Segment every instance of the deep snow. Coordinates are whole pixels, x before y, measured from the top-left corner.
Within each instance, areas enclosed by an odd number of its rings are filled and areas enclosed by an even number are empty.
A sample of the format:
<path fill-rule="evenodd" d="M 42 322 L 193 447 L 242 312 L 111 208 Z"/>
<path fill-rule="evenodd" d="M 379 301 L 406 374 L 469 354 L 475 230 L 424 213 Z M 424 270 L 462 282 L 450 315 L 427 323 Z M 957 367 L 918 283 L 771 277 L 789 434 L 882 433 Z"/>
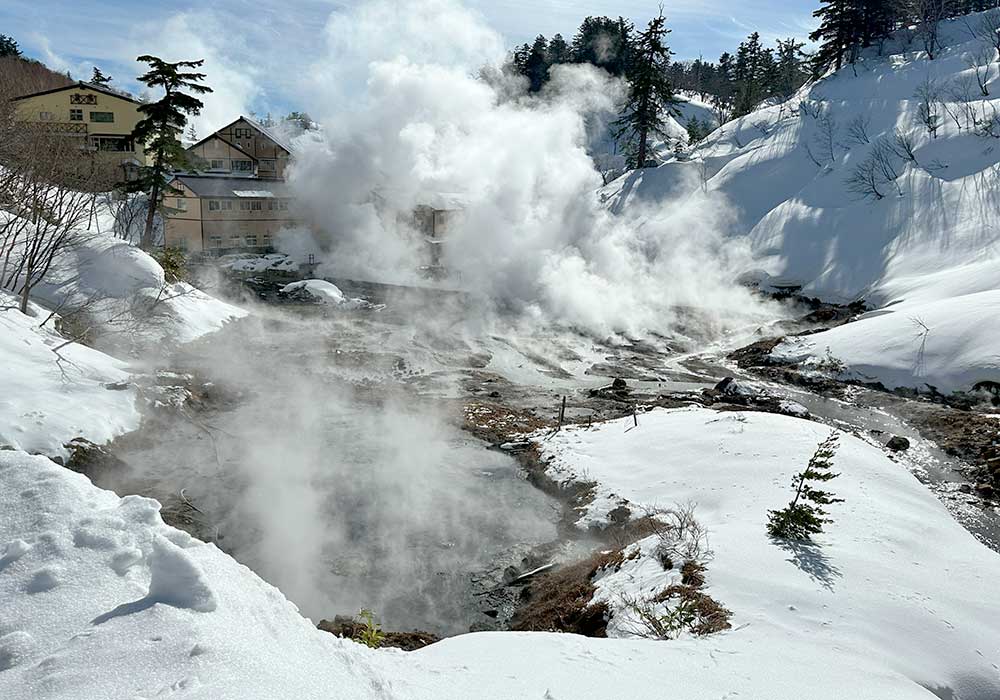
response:
<path fill-rule="evenodd" d="M 838 301 L 861 299 L 886 313 L 871 314 L 863 324 L 820 334 L 788 351 L 822 359 L 827 349 L 856 373 L 895 386 L 920 387 L 928 383 L 942 390 L 967 389 L 980 380 L 1000 381 L 1000 365 L 995 349 L 1000 343 L 996 324 L 980 322 L 993 313 L 1000 274 L 1000 140 L 979 134 L 963 113 L 967 106 L 983 119 L 1000 107 L 1000 65 L 992 48 L 987 98 L 972 92 L 968 105 L 954 94 L 963 81 L 973 80 L 969 59 L 989 43 L 972 37 L 968 27 L 978 21 L 977 14 L 942 23 L 939 37 L 944 47 L 934 60 L 899 39 L 887 42 L 884 57 L 868 51 L 855 70 L 849 66 L 805 87 L 788 103 L 764 108 L 721 127 L 703 141 L 687 162 L 671 161 L 656 169 L 632 172 L 604 189 L 610 207 L 617 212 L 692 190 L 703 190 L 730 201 L 740 212 L 727 233 L 750 241 L 758 269 L 746 271 L 763 286 L 800 285 L 804 294 Z M 891 158 L 898 180 L 880 184 L 882 199 L 864 198 L 850 191 L 847 181 L 856 167 L 878 148 L 879 139 L 891 144 L 896 129 L 912 140 L 915 163 L 895 155 Z M 928 79 L 936 86 L 942 103 L 936 107 L 940 126 L 933 137 L 919 119 L 916 91 Z M 856 123 L 863 124 L 867 136 L 859 139 L 849 134 Z M 911 319 L 922 319 L 931 330 L 925 338 Z M 938 359 L 958 357 L 957 367 Z"/>

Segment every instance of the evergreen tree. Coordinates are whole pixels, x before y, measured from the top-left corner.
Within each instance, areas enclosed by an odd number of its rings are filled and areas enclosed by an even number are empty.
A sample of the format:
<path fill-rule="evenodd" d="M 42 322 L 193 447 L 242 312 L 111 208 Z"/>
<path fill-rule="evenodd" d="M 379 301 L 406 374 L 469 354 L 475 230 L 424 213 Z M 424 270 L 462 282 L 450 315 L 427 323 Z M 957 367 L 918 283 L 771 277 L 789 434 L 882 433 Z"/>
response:
<path fill-rule="evenodd" d="M 556 33 L 549 42 L 548 47 L 547 61 L 550 66 L 570 62 L 572 59 L 572 54 L 570 46 L 564 39 L 561 34 Z"/>
<path fill-rule="evenodd" d="M 645 167 L 648 159 L 650 140 L 656 136 L 665 137 L 665 115 L 677 113 L 672 87 L 665 74 L 670 61 L 671 52 L 665 41 L 667 34 L 671 31 L 665 27 L 665 17 L 661 14 L 650 21 L 646 29 L 638 35 L 631 51 L 631 63 L 628 75 L 629 97 L 616 124 L 617 128 L 616 138 L 625 144 L 633 167 Z"/>
<path fill-rule="evenodd" d="M 190 143 L 197 143 L 199 139 L 198 138 L 196 129 L 193 123 L 189 127 L 187 133 L 187 138 Z"/>
<path fill-rule="evenodd" d="M 91 83 L 97 85 L 106 86 L 114 79 L 110 76 L 106 76 L 97 66 L 94 66 L 92 76 L 90 80 Z"/>
<path fill-rule="evenodd" d="M 779 511 L 773 510 L 768 512 L 767 532 L 771 537 L 781 539 L 805 540 L 822 531 L 822 526 L 831 522 L 822 506 L 844 501 L 834 497 L 832 493 L 821 490 L 812 485 L 816 482 L 824 483 L 835 478 L 839 475 L 829 471 L 838 446 L 838 434 L 834 431 L 820 444 L 804 470 L 793 477 L 792 486 L 795 491 L 794 497 L 787 507 Z"/>
<path fill-rule="evenodd" d="M 572 57 L 574 62 L 591 64 L 604 69 L 614 76 L 624 76 L 628 68 L 631 48 L 631 34 L 634 28 L 630 22 L 621 17 L 616 20 L 606 17 L 588 17 L 582 23 L 572 42 Z"/>
<path fill-rule="evenodd" d="M 858 10 L 857 0 L 820 0 L 823 6 L 813 12 L 813 16 L 820 20 L 820 26 L 810 34 L 810 40 L 820 43 L 814 59 L 814 70 L 817 75 L 832 64 L 838 71 L 843 65 L 846 57 L 853 52 L 859 40 L 861 25 L 861 16 Z"/>
<path fill-rule="evenodd" d="M 802 50 L 805 43 L 797 42 L 793 37 L 785 40 L 777 40 L 776 61 L 776 71 L 774 89 L 774 94 L 783 99 L 787 99 L 799 89 L 809 77 L 808 62 L 808 57 Z"/>
<path fill-rule="evenodd" d="M 532 45 L 525 60 L 524 75 L 529 79 L 529 92 L 539 92 L 548 79 L 549 64 L 548 59 L 548 42 L 544 36 L 538 35 Z"/>
<path fill-rule="evenodd" d="M 19 57 L 22 55 L 17 42 L 11 37 L 0 33 L 0 57 L 9 57 L 7 56 Z"/>
<path fill-rule="evenodd" d="M 188 115 L 198 115 L 203 105 L 202 101 L 184 90 L 201 95 L 211 92 L 211 88 L 201 84 L 206 76 L 202 73 L 190 71 L 203 65 L 203 60 L 170 63 L 150 55 L 141 55 L 136 60 L 150 64 L 150 69 L 137 79 L 150 88 L 163 90 L 163 96 L 158 100 L 142 104 L 137 109 L 144 116 L 136 125 L 132 133 L 135 142 L 144 144 L 147 155 L 152 157 L 152 164 L 141 167 L 136 178 L 124 184 L 125 191 L 148 193 L 148 213 L 140 244 L 143 250 L 150 250 L 153 245 L 153 227 L 156 213 L 162 206 L 164 195 L 170 188 L 167 179 L 173 169 L 185 167 L 189 162 L 179 137 L 187 123 Z"/>

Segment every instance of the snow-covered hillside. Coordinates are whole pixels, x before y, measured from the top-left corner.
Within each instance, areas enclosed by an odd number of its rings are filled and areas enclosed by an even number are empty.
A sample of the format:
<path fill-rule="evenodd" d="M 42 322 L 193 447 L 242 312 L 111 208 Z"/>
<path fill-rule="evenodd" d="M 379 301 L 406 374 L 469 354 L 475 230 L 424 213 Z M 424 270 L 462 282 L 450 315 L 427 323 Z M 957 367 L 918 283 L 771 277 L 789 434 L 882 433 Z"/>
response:
<path fill-rule="evenodd" d="M 870 52 L 863 60 L 808 86 L 787 104 L 765 108 L 722 126 L 699 145 L 691 162 L 670 162 L 656 169 L 632 173 L 607 187 L 610 206 L 617 210 L 702 187 L 725 198 L 736 211 L 730 235 L 748 237 L 760 269 L 746 271 L 762 285 L 801 285 L 804 293 L 838 301 L 865 300 L 869 305 L 886 309 L 869 315 L 862 323 L 815 336 L 794 351 L 820 357 L 827 351 L 865 377 L 896 386 L 933 385 L 940 390 L 967 389 L 976 381 L 1000 381 L 1000 357 L 994 350 L 1000 338 L 994 324 L 976 323 L 992 310 L 1000 280 L 1000 66 L 993 46 L 969 31 L 979 19 L 974 15 L 941 24 L 941 41 L 945 46 L 933 60 L 900 39 L 886 43 L 884 57 Z M 974 64 L 984 50 L 989 60 L 979 69 L 990 95 L 983 97 L 976 83 Z M 961 357 L 961 371 L 936 358 Z M 926 126 L 928 112 L 934 116 L 934 133 Z"/>
<path fill-rule="evenodd" d="M 276 590 L 214 547 L 162 524 L 155 501 L 133 496 L 121 499 L 43 458 L 0 451 L 0 697 L 13 699 L 126 697 L 241 698 L 405 698 L 409 700 L 544 698 L 661 698 L 666 683 L 680 696 L 694 700 L 725 697 L 902 700 L 986 700 L 1000 695 L 996 630 L 1000 622 L 993 599 L 1000 560 L 960 527 L 916 480 L 877 449 L 845 435 L 834 465 L 841 474 L 830 486 L 845 502 L 832 508 L 835 521 L 813 546 L 786 550 L 766 538 L 766 511 L 788 501 L 790 476 L 803 465 L 828 429 L 804 420 L 780 416 L 684 409 L 644 414 L 637 429 L 625 432 L 632 419 L 562 432 L 544 444 L 564 478 L 597 479 L 602 490 L 637 505 L 668 505 L 679 499 L 695 501 L 716 555 L 707 568 L 708 590 L 734 612 L 733 629 L 709 637 L 661 641 L 533 633 L 483 633 L 458 636 L 416 652 L 375 651 L 317 630 Z M 598 594 L 620 609 L 619 594 L 653 592 L 678 575 L 644 554 L 600 578 Z"/>

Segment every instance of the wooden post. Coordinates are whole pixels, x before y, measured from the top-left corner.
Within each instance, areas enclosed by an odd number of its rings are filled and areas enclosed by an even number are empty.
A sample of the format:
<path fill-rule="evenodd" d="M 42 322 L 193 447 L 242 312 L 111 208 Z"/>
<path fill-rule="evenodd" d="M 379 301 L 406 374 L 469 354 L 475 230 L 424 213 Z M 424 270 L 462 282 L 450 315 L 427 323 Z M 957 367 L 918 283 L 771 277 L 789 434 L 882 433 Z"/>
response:
<path fill-rule="evenodd" d="M 562 398 L 561 407 L 559 413 L 559 425 L 561 426 L 564 421 L 566 405 L 566 397 L 565 394 Z"/>

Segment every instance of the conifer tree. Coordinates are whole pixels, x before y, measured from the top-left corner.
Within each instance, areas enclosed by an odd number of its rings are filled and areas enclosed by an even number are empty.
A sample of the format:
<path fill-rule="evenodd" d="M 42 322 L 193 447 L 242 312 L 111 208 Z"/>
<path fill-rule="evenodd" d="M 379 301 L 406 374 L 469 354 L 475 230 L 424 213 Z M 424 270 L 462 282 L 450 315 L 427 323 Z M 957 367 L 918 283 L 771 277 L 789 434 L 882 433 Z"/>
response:
<path fill-rule="evenodd" d="M 106 75 L 96 66 L 94 66 L 92 76 L 90 80 L 91 83 L 96 85 L 107 86 L 113 79 L 112 77 Z"/>
<path fill-rule="evenodd" d="M 843 66 L 845 59 L 854 50 L 860 35 L 861 19 L 856 0 L 820 0 L 823 5 L 812 14 L 820 20 L 820 25 L 810 36 L 810 40 L 820 43 L 815 56 L 814 70 L 817 75 L 832 64 L 838 70 Z"/>
<path fill-rule="evenodd" d="M 213 91 L 201 83 L 206 77 L 204 73 L 190 71 L 202 66 L 203 60 L 170 63 L 150 55 L 141 55 L 136 60 L 150 64 L 150 69 L 137 79 L 150 88 L 163 90 L 163 96 L 158 100 L 142 104 L 137 109 L 143 117 L 134 128 L 132 136 L 137 144 L 141 143 L 153 163 L 141 167 L 136 178 L 123 184 L 126 191 L 149 193 L 146 224 L 139 243 L 143 250 L 150 250 L 153 245 L 153 229 L 156 213 L 162 206 L 164 194 L 169 190 L 168 178 L 172 170 L 188 165 L 188 158 L 179 138 L 187 123 L 188 115 L 198 115 L 204 103 L 184 90 L 201 95 Z"/>
<path fill-rule="evenodd" d="M 548 45 L 548 49 L 547 60 L 550 66 L 570 62 L 572 59 L 572 53 L 570 47 L 561 34 L 558 33 L 553 36 Z"/>
<path fill-rule="evenodd" d="M 9 56 L 18 57 L 22 55 L 17 42 L 11 37 L 0 33 L 0 57 L 7 57 Z"/>
<path fill-rule="evenodd" d="M 542 35 L 538 35 L 534 41 L 525 59 L 524 72 L 529 81 L 529 92 L 539 92 L 548 79 L 549 64 L 548 59 L 548 40 Z"/>
<path fill-rule="evenodd" d="M 667 77 L 667 70 L 672 52 L 666 44 L 666 36 L 670 31 L 665 24 L 666 20 L 661 11 L 659 16 L 651 20 L 646 29 L 638 35 L 631 52 L 631 65 L 628 73 L 629 97 L 616 123 L 618 140 L 626 145 L 626 150 L 632 155 L 631 162 L 632 167 L 645 167 L 647 161 L 651 139 L 656 136 L 665 137 L 665 115 L 677 113 L 672 86 Z"/>
<path fill-rule="evenodd" d="M 811 535 L 820 533 L 824 525 L 831 522 L 822 506 L 844 501 L 834 497 L 832 493 L 816 488 L 813 484 L 817 482 L 824 483 L 836 478 L 838 474 L 831 472 L 832 460 L 838 447 L 838 433 L 832 432 L 818 447 L 804 470 L 793 477 L 792 486 L 795 491 L 794 497 L 787 507 L 781 510 L 772 510 L 768 512 L 767 532 L 771 537 L 779 539 L 805 540 L 810 539 Z"/>

